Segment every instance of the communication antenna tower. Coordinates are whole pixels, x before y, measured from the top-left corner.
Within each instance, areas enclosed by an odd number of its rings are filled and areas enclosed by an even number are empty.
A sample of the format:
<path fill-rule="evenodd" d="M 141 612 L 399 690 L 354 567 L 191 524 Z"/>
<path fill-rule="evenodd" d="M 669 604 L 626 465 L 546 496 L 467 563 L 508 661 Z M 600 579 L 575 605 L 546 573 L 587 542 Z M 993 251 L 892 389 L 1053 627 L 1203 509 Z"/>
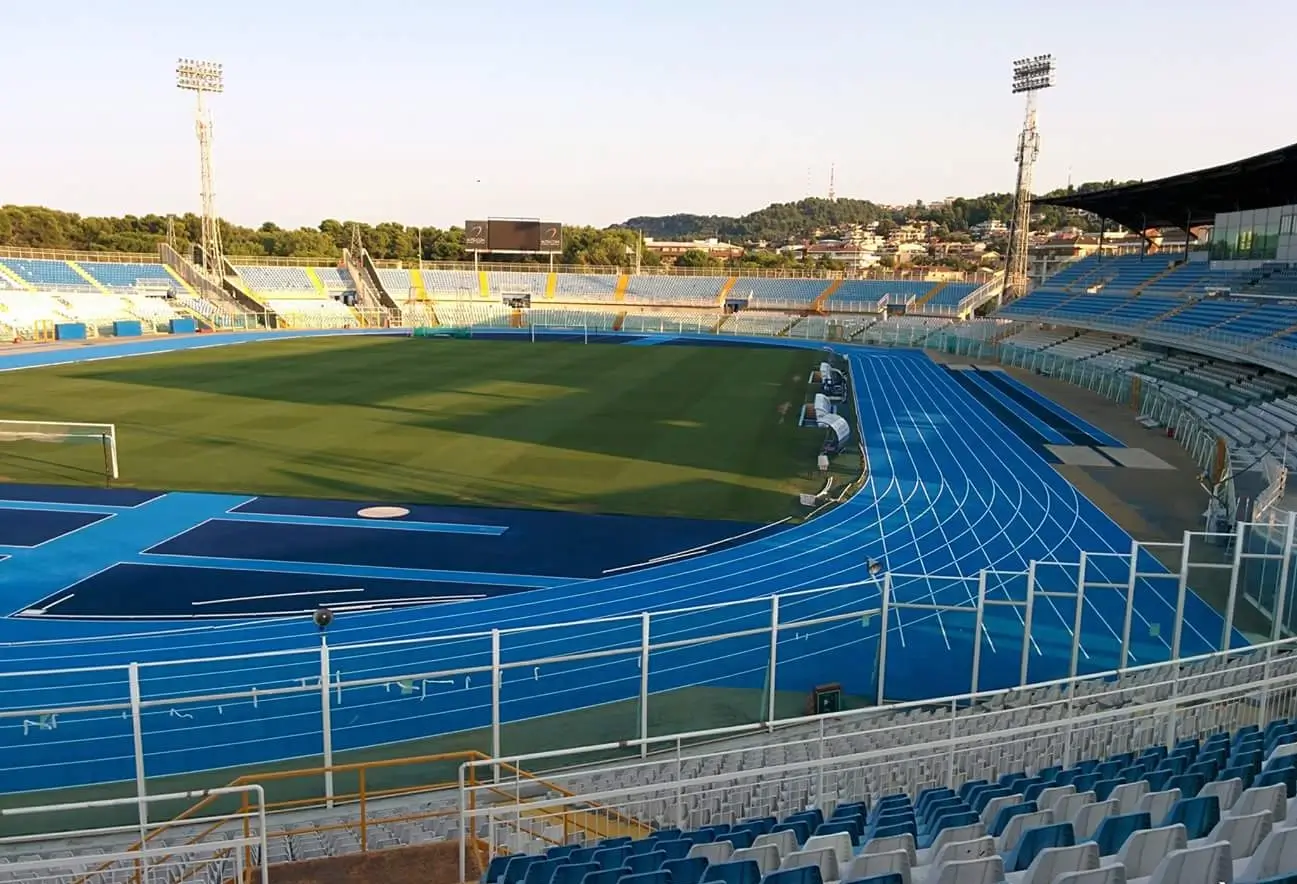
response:
<path fill-rule="evenodd" d="M 831 202 L 835 201 L 836 197 L 835 188 L 835 164 L 831 164 L 830 173 L 828 195 L 828 200 Z"/>
<path fill-rule="evenodd" d="M 220 223 L 216 212 L 212 165 L 212 147 L 213 131 L 211 115 L 205 106 L 204 95 L 223 93 L 223 65 L 214 62 L 180 59 L 176 66 L 177 85 L 181 90 L 194 92 L 196 96 L 196 129 L 200 150 L 202 221 L 201 243 L 204 254 L 204 268 L 217 279 L 223 278 L 223 250 L 221 242 Z"/>
<path fill-rule="evenodd" d="M 168 247 L 175 251 L 177 250 L 177 238 L 175 230 L 175 220 L 174 215 L 169 215 L 167 221 L 166 240 Z"/>
<path fill-rule="evenodd" d="M 1008 254 L 1006 258 L 1005 282 L 1001 303 L 1025 296 L 1028 282 L 1028 256 L 1033 170 L 1039 151 L 1039 138 L 1037 126 L 1036 93 L 1053 85 L 1054 61 L 1051 55 L 1047 54 L 1017 60 L 1013 64 L 1012 94 L 1026 94 L 1026 108 L 1024 126 L 1019 136 L 1016 160 L 1018 166 L 1013 215 L 1010 228 Z"/>

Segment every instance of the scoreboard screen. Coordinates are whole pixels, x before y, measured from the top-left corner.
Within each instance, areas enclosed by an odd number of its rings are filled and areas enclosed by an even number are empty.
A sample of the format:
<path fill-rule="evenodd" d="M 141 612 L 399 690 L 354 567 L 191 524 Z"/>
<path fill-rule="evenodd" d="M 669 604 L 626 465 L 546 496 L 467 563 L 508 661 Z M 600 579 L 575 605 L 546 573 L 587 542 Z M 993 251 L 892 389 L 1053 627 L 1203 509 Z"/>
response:
<path fill-rule="evenodd" d="M 563 248 L 563 229 L 561 223 L 526 219 L 491 219 L 487 220 L 470 220 L 465 223 L 464 246 L 470 251 L 489 252 L 544 253 L 560 252 Z"/>

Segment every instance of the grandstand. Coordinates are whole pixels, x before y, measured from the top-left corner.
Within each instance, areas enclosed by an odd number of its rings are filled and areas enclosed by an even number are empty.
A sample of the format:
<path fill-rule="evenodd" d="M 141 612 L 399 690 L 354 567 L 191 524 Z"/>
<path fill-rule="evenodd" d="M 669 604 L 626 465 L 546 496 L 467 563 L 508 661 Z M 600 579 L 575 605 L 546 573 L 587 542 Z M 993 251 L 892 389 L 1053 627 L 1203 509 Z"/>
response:
<path fill-rule="evenodd" d="M 1222 522 L 1198 538 L 1228 545 L 1217 561 L 1200 562 L 1186 533 L 1179 572 L 1162 570 L 1121 532 L 1087 515 L 1086 502 L 1007 427 L 1020 422 L 1040 439 L 1087 439 L 1092 450 L 1122 447 L 986 361 L 1054 376 L 1136 407 L 1141 424 L 1175 435 L 1222 497 L 1252 469 L 1297 457 L 1286 441 L 1297 428 L 1297 276 L 1288 229 L 1270 251 L 1242 261 L 1208 260 L 1208 253 L 1093 256 L 1074 263 L 992 317 L 968 320 L 969 305 L 989 291 L 977 283 L 916 280 L 825 280 L 450 268 L 378 270 L 378 281 L 401 307 L 400 321 L 502 336 L 589 333 L 642 345 L 698 334 L 817 347 L 820 342 L 925 348 L 978 362 L 950 371 L 912 354 L 843 347 L 862 415 L 872 490 L 793 531 L 600 579 L 602 608 L 639 604 L 634 592 L 696 587 L 711 605 L 569 623 L 545 622 L 459 635 L 445 629 L 300 651 L 291 633 L 267 631 L 262 652 L 170 663 L 144 638 L 125 652 L 96 631 L 100 657 L 148 651 L 143 676 L 36 669 L 48 647 L 17 644 L 5 742 L 13 783 L 90 784 L 109 744 L 144 777 L 205 773 L 217 757 L 267 762 L 266 745 L 293 746 L 290 755 L 364 749 L 437 731 L 485 749 L 429 759 L 450 774 L 382 774 L 387 761 L 296 773 L 313 785 L 265 793 L 273 817 L 222 813 L 210 824 L 142 822 L 148 839 L 186 856 L 179 866 L 133 848 L 137 831 L 0 837 L 0 880 L 129 881 L 142 861 L 170 880 L 228 881 L 267 865 L 450 840 L 459 852 L 460 877 L 495 884 L 1001 884 L 1205 884 L 1297 881 L 1297 667 L 1290 596 L 1294 517 L 1280 504 L 1223 507 Z M 22 338 L 55 321 L 103 327 L 122 317 L 146 318 L 152 328 L 212 306 L 163 263 L 77 258 L 7 257 L 0 266 L 0 323 Z M 282 266 L 235 260 L 229 279 L 290 326 L 331 329 L 370 323 L 347 303 L 356 288 L 346 271 L 324 265 Z M 1183 190 L 1213 180 L 1230 193 L 1229 213 L 1253 211 L 1244 160 L 1222 184 L 1211 175 L 1065 198 L 1117 220 L 1174 221 Z M 759 695 L 737 724 L 685 732 L 658 716 L 666 694 L 740 684 Z M 610 721 L 591 745 L 568 733 L 540 751 L 505 751 L 501 726 L 535 728 L 559 701 Z M 831 660 L 863 709 L 784 708 L 780 690 L 818 687 Z M 1270 620 L 1272 643 L 1245 648 L 1232 619 L 1244 598 Z M 1216 569 L 1232 587 L 1223 622 L 1194 595 L 1204 569 Z M 908 555 L 922 574 L 876 574 L 861 553 L 878 538 L 891 562 Z M 164 634 L 189 646 L 252 643 L 252 632 Z M 1036 622 L 988 613 L 988 603 L 1019 611 L 1046 582 Z M 93 504 L 118 530 L 152 499 L 120 505 Z M 1256 199 L 1297 201 L 1291 187 L 1271 182 Z M 964 676 L 971 651 L 973 690 L 933 697 Z M 693 700 L 694 720 L 732 701 Z M 530 309 L 506 307 L 501 293 L 527 293 Z M 298 516 L 268 511 L 260 531 Z M 1022 552 L 1030 544 L 1049 546 L 1053 561 Z M 59 724 L 50 702 L 76 704 Z M 43 600 L 37 619 L 73 596 Z M 618 700 L 636 705 L 626 721 L 616 720 Z M 509 612 L 539 604 L 510 598 Z M 180 495 L 162 506 L 195 507 Z"/>

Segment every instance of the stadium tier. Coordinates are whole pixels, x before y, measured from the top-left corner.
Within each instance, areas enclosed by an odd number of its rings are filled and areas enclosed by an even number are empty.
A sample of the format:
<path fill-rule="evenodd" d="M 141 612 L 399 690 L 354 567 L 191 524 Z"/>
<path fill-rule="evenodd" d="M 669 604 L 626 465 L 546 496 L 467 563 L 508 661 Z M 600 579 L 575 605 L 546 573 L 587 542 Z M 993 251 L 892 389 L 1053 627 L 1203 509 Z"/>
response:
<path fill-rule="evenodd" d="M 322 284 L 318 285 L 308 272 L 307 268 L 251 265 L 234 265 L 234 269 L 252 291 L 258 293 L 324 293 Z"/>

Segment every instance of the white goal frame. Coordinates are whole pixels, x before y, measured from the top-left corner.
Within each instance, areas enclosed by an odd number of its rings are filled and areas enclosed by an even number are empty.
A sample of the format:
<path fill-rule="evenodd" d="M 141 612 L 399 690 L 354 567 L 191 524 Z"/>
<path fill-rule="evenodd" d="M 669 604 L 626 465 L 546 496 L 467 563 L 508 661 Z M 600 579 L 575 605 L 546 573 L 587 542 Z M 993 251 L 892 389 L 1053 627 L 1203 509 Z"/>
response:
<path fill-rule="evenodd" d="M 19 441 L 33 441 L 55 443 L 72 443 L 98 440 L 103 447 L 105 476 L 110 481 L 117 480 L 119 476 L 116 424 L 73 422 L 15 420 L 0 420 L 0 443 Z"/>

